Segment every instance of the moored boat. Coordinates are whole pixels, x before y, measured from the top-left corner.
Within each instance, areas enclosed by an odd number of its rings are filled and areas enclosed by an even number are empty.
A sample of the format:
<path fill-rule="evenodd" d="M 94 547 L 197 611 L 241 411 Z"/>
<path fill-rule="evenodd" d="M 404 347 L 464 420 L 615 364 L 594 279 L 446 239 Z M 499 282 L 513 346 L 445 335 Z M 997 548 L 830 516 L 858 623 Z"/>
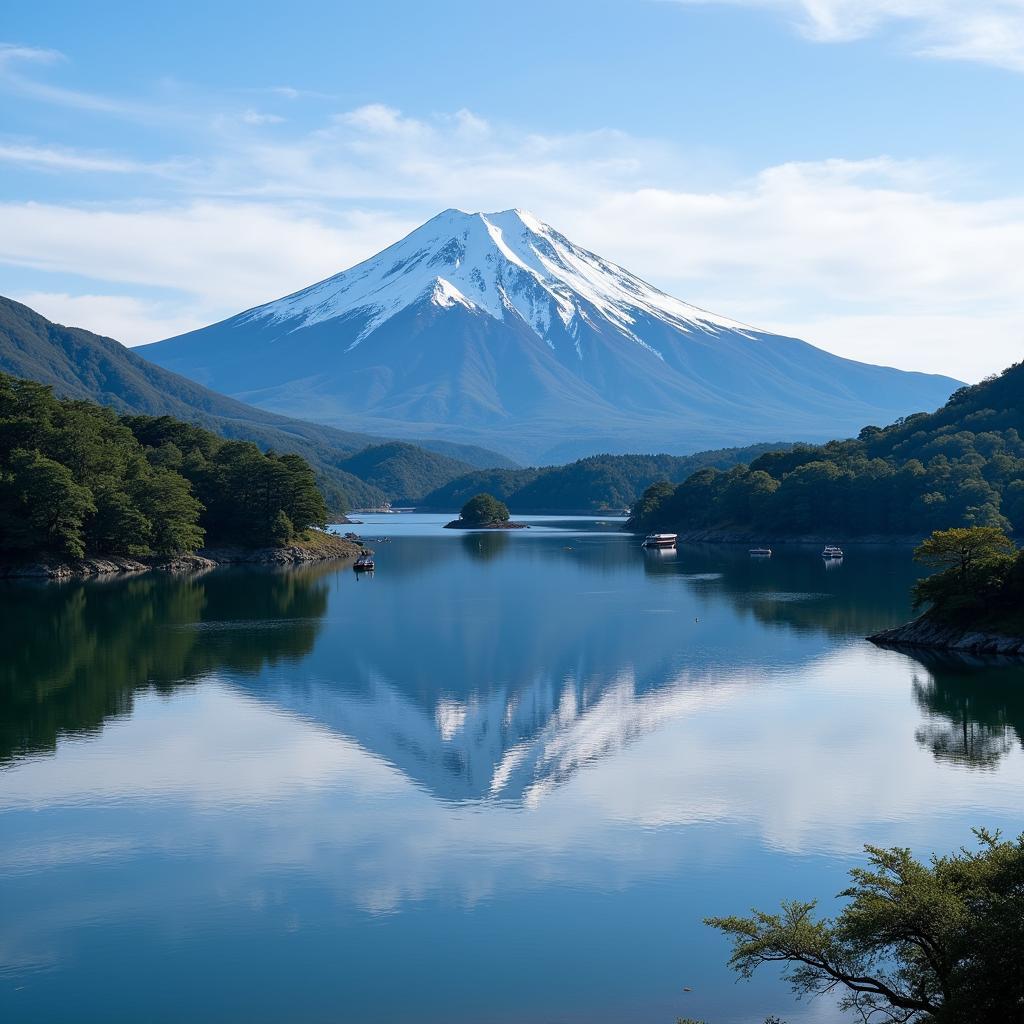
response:
<path fill-rule="evenodd" d="M 822 558 L 826 560 L 843 559 L 844 553 L 840 547 L 835 545 L 826 545 L 823 550 L 822 554 Z"/>
<path fill-rule="evenodd" d="M 643 547 L 647 548 L 666 549 L 675 548 L 677 544 L 677 534 L 673 533 L 655 533 L 647 535 L 642 544 Z"/>
<path fill-rule="evenodd" d="M 749 553 L 751 557 L 762 558 L 770 558 L 772 554 L 772 549 L 768 547 L 758 547 L 749 549 Z"/>
<path fill-rule="evenodd" d="M 375 569 L 375 563 L 373 557 L 368 554 L 363 554 L 358 557 L 353 565 L 353 570 L 358 573 L 363 572 L 373 572 Z"/>

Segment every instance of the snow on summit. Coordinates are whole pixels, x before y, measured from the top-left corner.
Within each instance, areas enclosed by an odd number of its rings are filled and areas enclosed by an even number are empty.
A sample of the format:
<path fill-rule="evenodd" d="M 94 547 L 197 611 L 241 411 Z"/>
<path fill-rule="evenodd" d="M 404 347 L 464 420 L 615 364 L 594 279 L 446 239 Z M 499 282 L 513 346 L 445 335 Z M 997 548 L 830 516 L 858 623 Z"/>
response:
<path fill-rule="evenodd" d="M 565 461 L 598 452 L 689 452 L 768 440 L 823 440 L 943 403 L 958 382 L 852 362 L 795 339 L 766 333 L 689 305 L 582 247 L 527 212 L 467 213 L 450 208 L 369 259 L 310 287 L 204 328 L 145 347 L 146 359 L 266 409 L 392 438 L 431 438 L 483 445 L 525 464 Z"/>
<path fill-rule="evenodd" d="M 396 243 L 362 263 L 300 291 L 247 312 L 243 319 L 287 324 L 290 331 L 357 314 L 367 319 L 349 350 L 406 307 L 425 301 L 444 308 L 460 305 L 499 320 L 518 316 L 547 343 L 554 318 L 572 335 L 578 328 L 580 318 L 593 327 L 601 321 L 646 348 L 651 348 L 631 330 L 639 315 L 654 318 L 681 330 L 714 333 L 719 329 L 744 333 L 751 330 L 738 322 L 707 312 L 665 294 L 624 269 L 580 247 L 526 211 L 516 209 L 493 213 L 468 213 L 449 208 Z"/>

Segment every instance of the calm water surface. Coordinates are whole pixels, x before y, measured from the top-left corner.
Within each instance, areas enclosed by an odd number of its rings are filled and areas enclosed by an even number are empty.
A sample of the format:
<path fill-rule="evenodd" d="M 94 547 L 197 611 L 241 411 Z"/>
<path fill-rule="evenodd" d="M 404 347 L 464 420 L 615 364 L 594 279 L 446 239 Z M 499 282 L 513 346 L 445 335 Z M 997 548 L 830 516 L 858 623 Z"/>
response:
<path fill-rule="evenodd" d="M 289 571 L 227 569 L 196 577 L 0 587 L 0 1020 L 15 1022 L 408 1022 L 420 1024 L 672 1022 L 681 1014 L 734 1024 L 776 1013 L 793 1023 L 838 1021 L 830 1002 L 796 1003 L 773 976 L 738 985 L 724 967 L 728 946 L 699 921 L 794 895 L 832 899 L 865 841 L 927 850 L 959 846 L 976 823 L 1019 832 L 1024 804 L 1024 671 L 880 651 L 860 638 L 908 616 L 906 592 L 915 575 L 908 551 L 850 550 L 843 566 L 827 571 L 814 548 L 753 562 L 742 550 L 688 546 L 674 555 L 646 554 L 612 522 L 536 519 L 530 532 L 471 534 L 439 530 L 445 516 L 381 516 L 359 528 L 378 551 L 372 579 L 329 564 Z"/>

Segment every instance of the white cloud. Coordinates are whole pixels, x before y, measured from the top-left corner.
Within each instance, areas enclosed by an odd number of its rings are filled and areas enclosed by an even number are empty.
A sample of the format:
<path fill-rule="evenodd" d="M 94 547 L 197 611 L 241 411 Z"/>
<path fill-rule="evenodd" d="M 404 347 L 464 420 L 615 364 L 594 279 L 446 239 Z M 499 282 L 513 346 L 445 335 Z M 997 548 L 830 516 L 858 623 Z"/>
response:
<path fill-rule="evenodd" d="M 252 109 L 247 109 L 240 116 L 240 118 L 245 124 L 257 126 L 284 122 L 284 118 L 278 115 L 262 112 Z"/>
<path fill-rule="evenodd" d="M 56 50 L 6 43 L 0 43 L 0 68 L 6 68 L 18 62 L 41 63 L 53 63 L 63 59 L 63 54 Z"/>
<path fill-rule="evenodd" d="M 994 369 L 1008 366 L 1024 359 L 1024 324 L 1019 314 L 991 315 L 948 315 L 920 313 L 916 315 L 876 314 L 825 317 L 803 320 L 768 320 L 765 324 L 769 329 L 802 339 L 846 357 L 880 365 L 898 364 L 903 368 L 951 375 L 959 379 L 977 379 L 981 368 L 986 365 Z M 892 339 L 905 339 L 901 349 L 896 349 Z"/>
<path fill-rule="evenodd" d="M 46 170 L 114 174 L 169 174 L 180 172 L 184 165 L 177 162 L 147 163 L 105 154 L 84 152 L 63 147 L 40 146 L 12 141 L 0 142 L 0 162 L 31 166 Z"/>
<path fill-rule="evenodd" d="M 675 0 L 686 5 L 706 5 L 718 3 L 779 11 L 791 18 L 806 37 L 821 42 L 845 42 L 867 37 L 890 25 L 902 33 L 902 39 L 912 52 L 922 56 L 982 62 L 1016 71 L 1024 71 L 1024 0 Z"/>
<path fill-rule="evenodd" d="M 331 227 L 312 215 L 256 204 L 213 202 L 110 209 L 76 208 L 51 204 L 0 204 L 0 263 L 70 274 L 86 274 L 96 280 L 184 293 L 186 306 L 208 318 L 286 293 L 360 260 L 370 248 L 387 244 L 402 227 L 391 217 L 355 214 L 336 220 Z M 96 325 L 94 329 L 113 335 L 114 331 Z"/>
<path fill-rule="evenodd" d="M 41 292 L 28 292 L 12 295 L 15 300 L 28 306 L 54 322 L 68 326 L 80 327 L 113 338 L 127 345 L 137 345 L 172 336 L 202 327 L 208 322 L 202 315 L 191 311 L 177 303 L 150 301 L 122 295 L 88 294 L 73 295 L 65 293 Z"/>
<path fill-rule="evenodd" d="M 241 158 L 258 184 L 249 196 L 229 197 L 234 167 L 219 170 L 228 198 L 103 209 L 50 204 L 0 204 L 0 262 L 88 276 L 111 285 L 142 286 L 181 293 L 180 322 L 211 321 L 318 281 L 377 252 L 441 208 L 496 209 L 523 205 L 588 247 L 681 297 L 763 328 L 791 333 L 854 357 L 975 380 L 1019 357 L 1024 306 L 1024 196 L 992 200 L 956 199 L 944 191 L 948 168 L 886 159 L 783 164 L 721 190 L 640 185 L 648 168 L 667 181 L 685 175 L 685 161 L 661 147 L 612 132 L 560 137 L 521 136 L 454 117 L 412 126 L 394 111 L 362 109 L 353 120 L 296 145 L 257 143 Z M 130 340 L 139 340 L 144 317 L 111 307 L 111 326 L 99 324 L 97 305 L 89 327 L 112 335 L 131 318 Z M 157 298 L 151 319 L 156 327 L 169 317 Z M 329 211 L 343 198 L 350 209 L 340 218 Z"/>
<path fill-rule="evenodd" d="M 713 177 L 702 159 L 661 142 L 610 130 L 546 136 L 491 123 L 469 110 L 418 120 L 379 103 L 336 115 L 321 130 L 275 139 L 247 129 L 176 177 L 167 173 L 168 198 L 143 204 L 0 203 L 0 263 L 105 282 L 90 295 L 154 289 L 152 321 L 212 322 L 331 275 L 366 258 L 445 207 L 491 210 L 525 206 L 577 241 L 686 300 L 761 327 L 790 332 L 845 355 L 975 379 L 1000 368 L 1020 352 L 1017 322 L 1024 319 L 1024 193 L 994 198 L 963 197 L 953 193 L 964 169 L 884 158 L 780 164 L 715 190 L 689 183 Z M 67 164 L 121 160 L 39 146 L 19 155 Z M 110 306 L 111 322 L 87 325 L 111 335 L 131 319 L 133 341 L 147 318 Z M 31 291 L 73 293 L 66 281 L 37 277 Z M 181 314 L 167 318 L 167 292 L 181 296 Z"/>

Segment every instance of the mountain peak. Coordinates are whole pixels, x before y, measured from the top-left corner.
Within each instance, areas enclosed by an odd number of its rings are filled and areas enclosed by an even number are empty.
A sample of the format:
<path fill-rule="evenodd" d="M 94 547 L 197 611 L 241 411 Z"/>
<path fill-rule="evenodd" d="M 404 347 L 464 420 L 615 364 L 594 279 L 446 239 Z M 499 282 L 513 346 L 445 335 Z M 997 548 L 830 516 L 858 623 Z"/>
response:
<path fill-rule="evenodd" d="M 314 416 L 395 436 L 448 436 L 504 449 L 521 460 L 573 457 L 598 451 L 688 451 L 779 438 L 816 441 L 942 403 L 956 383 L 845 361 L 791 338 L 781 338 L 687 304 L 578 244 L 522 208 L 472 213 L 454 208 L 443 211 L 370 259 L 312 286 L 202 330 L 149 348 L 145 354 L 173 369 L 275 410 Z"/>
<path fill-rule="evenodd" d="M 244 313 L 247 320 L 286 325 L 289 331 L 365 313 L 368 321 L 348 349 L 355 347 L 386 322 L 427 295 L 438 305 L 467 307 L 500 321 L 516 318 L 551 347 L 569 344 L 580 360 L 586 355 L 571 337 L 582 322 L 602 326 L 658 356 L 657 350 L 639 337 L 631 328 L 638 320 L 652 317 L 673 328 L 714 334 L 721 329 L 745 331 L 749 328 L 671 297 L 614 264 L 578 246 L 526 210 L 515 208 L 491 213 L 467 212 L 453 208 L 445 210 L 367 261 L 301 291 Z M 439 277 L 446 283 L 440 302 L 435 294 L 434 281 Z"/>

